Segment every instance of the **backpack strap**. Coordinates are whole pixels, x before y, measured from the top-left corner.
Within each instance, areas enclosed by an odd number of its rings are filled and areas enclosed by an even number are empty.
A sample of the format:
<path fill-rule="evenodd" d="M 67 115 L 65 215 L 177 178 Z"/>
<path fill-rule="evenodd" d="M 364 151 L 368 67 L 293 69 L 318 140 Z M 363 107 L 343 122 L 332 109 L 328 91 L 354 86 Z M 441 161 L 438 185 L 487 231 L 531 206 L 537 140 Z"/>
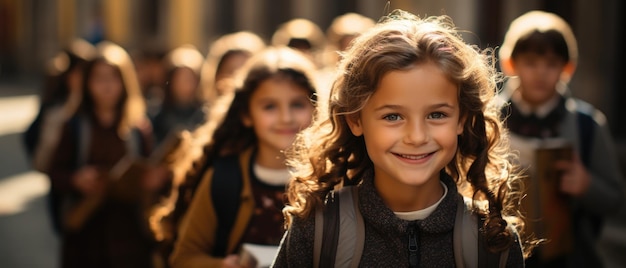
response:
<path fill-rule="evenodd" d="M 133 128 L 129 134 L 129 136 L 126 141 L 126 144 L 127 154 L 133 159 L 143 155 L 144 153 L 144 148 L 142 140 L 142 135 L 141 131 L 137 128 Z"/>
<path fill-rule="evenodd" d="M 472 200 L 464 197 L 457 202 L 457 210 L 453 235 L 453 245 L 456 267 L 461 268 L 468 268 L 485 267 L 492 268 L 505 268 L 508 259 L 509 249 L 502 252 L 500 254 L 492 253 L 487 249 L 484 237 L 479 236 L 480 229 L 485 221 L 472 212 Z"/>
<path fill-rule="evenodd" d="M 590 165 L 590 161 L 592 149 L 592 143 L 594 138 L 595 122 L 591 115 L 581 111 L 577 111 L 577 123 L 579 136 L 580 150 L 580 155 L 582 163 L 588 168 Z"/>
<path fill-rule="evenodd" d="M 339 240 L 337 252 L 337 256 L 335 259 L 335 267 L 358 267 L 363 250 L 365 234 L 363 219 L 358 204 L 358 188 L 353 186 L 351 186 L 342 188 L 339 192 L 340 200 L 339 199 L 340 213 L 340 217 Z"/>
<path fill-rule="evenodd" d="M 320 208 L 317 208 L 315 214 L 315 219 L 314 242 L 313 268 L 318 268 L 320 267 L 319 260 L 320 262 L 322 243 L 323 239 L 324 223 L 324 210 Z"/>
<path fill-rule="evenodd" d="M 358 204 L 358 188 L 353 186 L 347 186 L 337 191 L 331 191 L 327 197 L 324 209 L 317 209 L 315 219 L 314 260 L 314 267 L 358 267 L 361 257 L 364 244 L 365 230 L 363 219 Z"/>
<path fill-rule="evenodd" d="M 485 237 L 481 236 L 477 238 L 478 244 L 478 267 L 483 267 L 496 268 L 501 266 L 503 268 L 506 266 L 506 259 L 508 258 L 508 254 L 509 250 L 508 249 L 504 251 L 500 254 L 490 252 L 487 248 Z M 478 228 L 482 228 L 484 222 L 484 218 L 479 218 L 479 223 Z M 477 231 L 480 232 L 480 230 Z"/>
<path fill-rule="evenodd" d="M 217 218 L 216 243 L 212 253 L 215 256 L 226 256 L 229 239 L 231 231 L 236 219 L 236 216 L 239 210 L 241 191 L 243 182 L 242 173 L 240 168 L 238 155 L 216 159 L 213 163 L 213 173 L 211 185 L 211 194 Z"/>
<path fill-rule="evenodd" d="M 331 191 L 327 196 L 324 208 L 317 208 L 315 217 L 314 256 L 313 261 L 315 267 L 358 267 L 361 258 L 364 245 L 365 231 L 364 223 L 358 204 L 358 194 L 357 187 L 347 186 L 337 191 Z M 470 199 L 459 198 L 453 234 L 453 247 L 456 267 L 461 268 L 502 268 L 506 267 L 509 253 L 508 249 L 500 253 L 492 253 L 488 251 L 483 237 L 478 235 L 484 219 L 480 219 L 480 225 L 478 224 L 479 218 L 472 212 Z"/>
<path fill-rule="evenodd" d="M 453 231 L 453 249 L 455 260 L 456 268 L 463 268 L 476 267 L 471 264 L 477 264 L 478 260 L 478 254 L 475 246 L 470 241 L 476 241 L 477 233 L 476 222 L 470 217 L 465 216 L 467 208 L 462 198 L 459 198 L 455 219 L 455 223 Z"/>
<path fill-rule="evenodd" d="M 321 245 L 321 257 L 319 261 L 319 267 L 327 267 L 332 268 L 334 266 L 337 250 L 339 234 L 340 218 L 339 208 L 340 196 L 334 192 L 332 192 L 327 196 L 326 207 L 322 213 L 323 217 L 323 222 L 322 227 L 323 229 Z"/>

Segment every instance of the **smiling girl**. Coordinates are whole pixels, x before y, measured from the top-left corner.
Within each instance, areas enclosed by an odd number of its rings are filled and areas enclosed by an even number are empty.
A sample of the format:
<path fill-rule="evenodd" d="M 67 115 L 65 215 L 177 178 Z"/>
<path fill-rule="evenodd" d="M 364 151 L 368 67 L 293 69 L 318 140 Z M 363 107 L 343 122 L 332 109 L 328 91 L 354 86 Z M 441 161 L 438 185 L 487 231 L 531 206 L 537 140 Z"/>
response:
<path fill-rule="evenodd" d="M 507 159 L 508 153 L 505 133 L 499 120 L 497 106 L 493 103 L 496 90 L 495 72 L 484 54 L 462 41 L 448 17 L 432 17 L 421 19 L 402 11 L 394 11 L 375 27 L 359 36 L 344 56 L 331 91 L 327 118 L 320 116 L 297 140 L 290 161 L 295 170 L 288 190 L 289 204 L 285 211 L 289 225 L 274 263 L 274 267 L 312 267 L 323 259 L 314 260 L 314 237 L 316 226 L 316 210 L 323 209 L 333 197 L 328 193 L 345 185 L 356 185 L 358 205 L 364 224 L 364 240 L 361 257 L 354 260 L 361 267 L 459 267 L 465 260 L 457 257 L 453 248 L 453 236 L 457 209 L 463 209 L 463 197 L 486 204 L 485 209 L 474 202 L 473 211 L 485 221 L 480 228 L 479 239 L 485 238 L 486 249 L 492 253 L 509 252 L 499 261 L 509 267 L 523 267 L 523 255 L 515 229 L 524 226 L 517 218 L 519 212 L 513 203 L 516 191 L 511 188 L 517 180 Z"/>
<path fill-rule="evenodd" d="M 284 231 L 282 212 L 285 186 L 290 176 L 283 151 L 291 145 L 299 131 L 309 126 L 314 114 L 315 87 L 311 77 L 315 66 L 300 53 L 285 47 L 268 49 L 251 58 L 243 70 L 243 82 L 238 88 L 223 121 L 210 120 L 210 123 L 221 122 L 212 135 L 212 139 L 204 148 L 204 157 L 195 166 L 200 168 L 198 175 L 201 179 L 188 210 L 181 223 L 171 260 L 172 267 L 239 267 L 240 260 L 237 254 L 243 243 L 277 246 Z M 212 110 L 212 116 L 218 114 Z"/>

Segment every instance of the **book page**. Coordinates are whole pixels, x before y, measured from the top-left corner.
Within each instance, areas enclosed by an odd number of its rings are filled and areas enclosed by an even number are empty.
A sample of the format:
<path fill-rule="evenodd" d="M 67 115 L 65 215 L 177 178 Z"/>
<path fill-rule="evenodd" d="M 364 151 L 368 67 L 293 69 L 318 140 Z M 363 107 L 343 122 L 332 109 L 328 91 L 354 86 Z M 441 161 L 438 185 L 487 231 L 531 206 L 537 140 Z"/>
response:
<path fill-rule="evenodd" d="M 270 245 L 263 245 L 244 243 L 242 247 L 240 255 L 241 265 L 247 267 L 257 267 L 259 268 L 270 267 L 278 251 L 278 246 Z"/>

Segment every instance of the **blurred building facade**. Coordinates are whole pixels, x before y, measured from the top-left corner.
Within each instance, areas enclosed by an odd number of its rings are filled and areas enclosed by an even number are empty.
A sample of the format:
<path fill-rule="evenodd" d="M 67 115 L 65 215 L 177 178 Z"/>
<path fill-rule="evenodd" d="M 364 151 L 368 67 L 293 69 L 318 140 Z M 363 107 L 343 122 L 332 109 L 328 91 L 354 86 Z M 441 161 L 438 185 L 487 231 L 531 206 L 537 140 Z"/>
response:
<path fill-rule="evenodd" d="M 468 41 L 482 47 L 494 47 L 501 43 L 508 24 L 514 18 L 531 9 L 540 9 L 556 13 L 570 22 L 578 39 L 580 54 L 579 67 L 571 83 L 573 94 L 594 104 L 606 113 L 617 141 L 626 141 L 626 122 L 619 117 L 621 104 L 626 102 L 621 76 L 624 59 L 624 30 L 618 27 L 624 24 L 622 13 L 624 9 L 623 1 L 617 0 L 584 1 L 580 0 L 442 0 L 438 1 L 420 0 L 247 0 L 0 0 L 0 77 L 4 78 L 22 75 L 38 75 L 43 69 L 43 63 L 74 37 L 84 38 L 94 43 L 105 39 L 113 41 L 132 51 L 164 52 L 185 43 L 193 44 L 205 53 L 211 41 L 223 34 L 241 30 L 251 30 L 268 41 L 278 25 L 292 18 L 300 17 L 310 19 L 324 29 L 329 26 L 333 18 L 347 12 L 356 12 L 376 19 L 391 9 L 401 8 L 422 16 L 446 14 L 451 16 L 459 28 L 469 31 L 463 35 Z"/>

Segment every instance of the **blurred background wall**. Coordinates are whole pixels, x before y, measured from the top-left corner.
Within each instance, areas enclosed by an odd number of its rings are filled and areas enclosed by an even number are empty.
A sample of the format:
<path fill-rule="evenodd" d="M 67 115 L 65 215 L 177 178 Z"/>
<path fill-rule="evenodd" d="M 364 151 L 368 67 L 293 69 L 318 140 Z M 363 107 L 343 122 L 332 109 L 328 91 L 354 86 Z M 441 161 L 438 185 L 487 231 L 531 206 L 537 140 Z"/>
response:
<path fill-rule="evenodd" d="M 500 44 L 510 21 L 528 10 L 539 9 L 553 12 L 561 16 L 571 24 L 579 43 L 580 56 L 578 69 L 570 85 L 575 95 L 597 106 L 607 115 L 613 134 L 619 145 L 623 163 L 626 134 L 626 120 L 620 117 L 621 113 L 620 107 L 626 100 L 622 81 L 624 57 L 624 30 L 618 26 L 624 25 L 624 0 L 597 0 L 593 1 L 573 0 L 429 0 L 262 0 L 0 0 L 0 79 L 39 76 L 43 70 L 43 63 L 74 37 L 81 37 L 93 42 L 107 39 L 119 43 L 131 52 L 162 53 L 183 43 L 191 43 L 205 53 L 211 41 L 223 34 L 241 30 L 249 30 L 257 33 L 268 41 L 278 25 L 292 18 L 301 17 L 310 19 L 324 29 L 329 26 L 333 18 L 347 12 L 356 12 L 376 19 L 391 9 L 400 8 L 422 16 L 446 14 L 451 16 L 459 28 L 469 31 L 463 35 L 469 42 L 483 47 L 493 47 Z"/>

